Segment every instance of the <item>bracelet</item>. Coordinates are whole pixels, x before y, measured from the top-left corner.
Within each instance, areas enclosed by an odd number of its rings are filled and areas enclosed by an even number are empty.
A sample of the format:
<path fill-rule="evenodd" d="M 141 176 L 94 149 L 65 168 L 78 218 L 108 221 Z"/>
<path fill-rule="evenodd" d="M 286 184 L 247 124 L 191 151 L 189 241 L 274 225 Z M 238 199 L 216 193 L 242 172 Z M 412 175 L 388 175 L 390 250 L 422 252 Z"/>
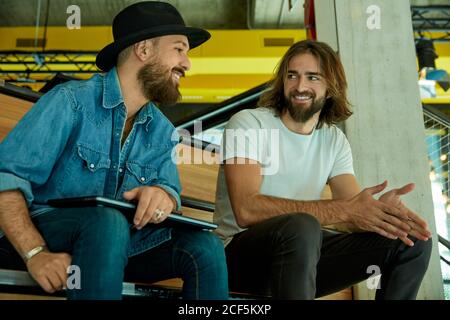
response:
<path fill-rule="evenodd" d="M 45 245 L 41 245 L 34 248 L 28 252 L 23 255 L 23 260 L 26 262 L 30 260 L 31 258 L 40 253 L 48 250 L 46 246 Z"/>

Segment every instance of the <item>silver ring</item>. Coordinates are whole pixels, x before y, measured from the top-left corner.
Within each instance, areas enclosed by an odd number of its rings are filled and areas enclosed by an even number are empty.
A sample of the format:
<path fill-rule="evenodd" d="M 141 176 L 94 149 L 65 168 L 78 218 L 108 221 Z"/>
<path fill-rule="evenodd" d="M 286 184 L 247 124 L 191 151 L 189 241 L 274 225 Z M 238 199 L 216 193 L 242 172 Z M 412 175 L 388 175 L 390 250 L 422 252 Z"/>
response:
<path fill-rule="evenodd" d="M 155 212 L 156 217 L 155 215 L 156 220 L 160 220 L 160 219 L 164 214 L 165 212 L 164 211 L 160 209 L 156 209 Z"/>

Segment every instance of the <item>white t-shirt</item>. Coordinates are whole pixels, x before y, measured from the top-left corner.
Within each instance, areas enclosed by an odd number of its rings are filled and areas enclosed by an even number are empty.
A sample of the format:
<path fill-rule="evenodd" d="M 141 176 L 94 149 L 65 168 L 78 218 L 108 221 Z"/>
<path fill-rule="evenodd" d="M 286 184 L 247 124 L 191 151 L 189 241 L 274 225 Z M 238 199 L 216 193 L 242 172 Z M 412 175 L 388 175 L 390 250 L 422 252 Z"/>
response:
<path fill-rule="evenodd" d="M 273 111 L 267 108 L 258 108 L 238 112 L 228 121 L 223 135 L 221 161 L 237 157 L 250 159 L 258 161 L 263 169 L 263 177 L 260 194 L 296 200 L 319 200 L 322 192 L 328 180 L 336 176 L 344 174 L 354 174 L 352 156 L 349 143 L 342 131 L 335 126 L 323 125 L 321 129 L 316 129 L 309 135 L 303 135 L 290 131 Z M 223 165 L 220 165 L 217 183 L 216 202 L 214 220 L 219 226 L 216 232 L 226 245 L 231 241 L 233 235 L 244 230 L 237 226 L 230 202 L 224 175 Z"/>

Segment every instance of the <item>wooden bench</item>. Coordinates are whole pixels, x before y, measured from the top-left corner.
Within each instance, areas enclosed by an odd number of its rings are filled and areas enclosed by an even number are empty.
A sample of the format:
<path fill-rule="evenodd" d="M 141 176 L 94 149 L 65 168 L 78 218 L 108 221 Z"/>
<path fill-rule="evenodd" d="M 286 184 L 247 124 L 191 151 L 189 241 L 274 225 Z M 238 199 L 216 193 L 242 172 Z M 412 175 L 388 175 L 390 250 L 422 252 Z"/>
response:
<path fill-rule="evenodd" d="M 218 165 L 212 164 L 182 164 L 178 165 L 181 183 L 183 187 L 182 196 L 185 196 L 213 203 L 215 202 L 216 183 L 218 170 Z M 18 121 L 29 109 L 33 103 L 25 100 L 13 97 L 0 93 L 0 142 L 15 125 Z M 125 284 L 124 289 L 124 294 L 129 296 L 138 295 L 149 297 L 152 289 L 155 296 L 166 294 L 175 296 L 179 295 L 182 285 L 182 279 L 171 279 L 155 283 L 150 287 L 144 284 Z M 180 144 L 178 147 L 180 153 L 191 154 L 191 159 L 216 156 L 206 151 Z M 183 207 L 183 213 L 188 216 L 209 221 L 213 219 L 212 213 L 207 211 Z M 4 270 L 0 270 L 0 284 L 2 277 L 10 276 L 14 280 L 20 279 L 21 283 L 27 283 L 29 288 L 37 285 L 31 282 L 26 272 L 24 273 L 13 274 Z M 353 296 L 351 287 L 323 298 L 322 299 L 351 300 Z M 0 299 L 6 299 L 10 298 L 17 299 L 20 297 L 27 299 L 31 297 L 42 298 L 42 296 L 30 296 L 25 294 L 19 295 L 12 293 L 0 293 Z M 236 294 L 237 297 L 245 298 L 245 294 Z M 148 295 L 145 295 L 145 290 L 149 290 Z M 14 285 L 9 286 L 10 290 Z"/>

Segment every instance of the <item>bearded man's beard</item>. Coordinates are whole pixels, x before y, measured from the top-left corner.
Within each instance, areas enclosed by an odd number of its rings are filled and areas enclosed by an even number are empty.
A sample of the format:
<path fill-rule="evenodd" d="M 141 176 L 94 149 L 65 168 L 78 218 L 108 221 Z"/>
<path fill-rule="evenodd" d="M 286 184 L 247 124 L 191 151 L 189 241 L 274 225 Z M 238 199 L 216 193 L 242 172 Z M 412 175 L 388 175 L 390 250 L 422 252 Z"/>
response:
<path fill-rule="evenodd" d="M 144 96 L 149 100 L 162 105 L 173 105 L 181 99 L 181 94 L 178 89 L 178 84 L 172 79 L 172 70 L 165 67 L 160 63 L 159 59 L 155 59 L 155 61 L 150 62 L 145 65 L 138 71 L 137 78 Z M 184 74 L 184 70 L 180 71 Z"/>
<path fill-rule="evenodd" d="M 289 97 L 285 97 L 288 112 L 293 120 L 299 123 L 305 123 L 313 117 L 316 113 L 321 111 L 325 104 L 325 98 L 320 99 L 316 100 L 316 95 L 313 93 L 304 93 L 306 92 L 299 93 L 297 91 L 290 93 Z M 297 106 L 293 104 L 292 100 L 293 100 L 294 95 L 305 95 L 305 94 L 309 95 L 312 101 L 311 105 L 308 107 Z"/>

